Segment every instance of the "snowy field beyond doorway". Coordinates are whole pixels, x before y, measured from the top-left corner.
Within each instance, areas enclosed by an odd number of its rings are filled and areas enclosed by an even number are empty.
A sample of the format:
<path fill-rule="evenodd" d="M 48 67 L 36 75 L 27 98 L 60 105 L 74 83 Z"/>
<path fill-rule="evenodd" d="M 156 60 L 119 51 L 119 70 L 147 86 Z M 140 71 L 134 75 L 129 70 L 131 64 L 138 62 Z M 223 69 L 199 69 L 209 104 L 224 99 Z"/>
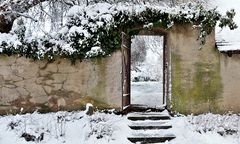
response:
<path fill-rule="evenodd" d="M 162 105 L 163 104 L 163 100 L 162 96 L 163 94 L 162 89 L 161 82 L 131 82 L 131 95 L 133 96 L 131 100 L 131 103 L 134 104 L 139 104 L 146 105 L 150 107 L 158 107 Z"/>
<path fill-rule="evenodd" d="M 146 105 L 150 107 L 161 107 L 163 104 L 163 36 L 149 36 L 143 35 L 145 36 L 136 36 L 132 39 L 131 50 L 131 104 L 137 104 Z"/>

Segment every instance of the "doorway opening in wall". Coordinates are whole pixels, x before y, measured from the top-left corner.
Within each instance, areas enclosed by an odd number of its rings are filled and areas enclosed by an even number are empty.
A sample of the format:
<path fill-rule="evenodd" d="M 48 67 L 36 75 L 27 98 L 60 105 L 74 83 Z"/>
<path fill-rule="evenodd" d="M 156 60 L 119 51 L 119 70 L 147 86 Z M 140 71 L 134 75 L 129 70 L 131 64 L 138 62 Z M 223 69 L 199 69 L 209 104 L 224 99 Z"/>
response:
<path fill-rule="evenodd" d="M 160 28 L 157 28 L 150 31 L 142 30 L 135 36 L 128 35 L 122 31 L 121 37 L 122 61 L 122 110 L 127 112 L 141 109 L 144 110 L 153 109 L 157 109 L 155 110 L 166 108 L 169 98 L 169 88 L 170 80 L 169 71 L 170 73 L 169 65 L 169 61 L 170 57 L 167 46 L 166 47 L 167 41 L 167 32 Z"/>
<path fill-rule="evenodd" d="M 163 64 L 164 66 L 163 59 L 163 42 L 164 38 L 163 36 L 143 35 L 135 35 L 131 40 L 131 66 L 130 71 L 131 75 L 130 88 L 130 98 L 131 104 L 136 105 L 143 105 L 154 108 L 162 107 L 164 103 L 163 92 Z"/>

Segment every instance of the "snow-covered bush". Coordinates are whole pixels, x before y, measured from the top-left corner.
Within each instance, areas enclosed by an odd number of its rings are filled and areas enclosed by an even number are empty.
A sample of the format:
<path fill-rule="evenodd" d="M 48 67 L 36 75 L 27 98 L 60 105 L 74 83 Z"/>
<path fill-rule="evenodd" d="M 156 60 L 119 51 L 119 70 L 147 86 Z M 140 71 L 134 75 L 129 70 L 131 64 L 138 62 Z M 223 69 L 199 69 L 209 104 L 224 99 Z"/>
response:
<path fill-rule="evenodd" d="M 200 28 L 200 33 L 198 38 L 203 46 L 205 43 L 206 36 L 213 31 L 218 21 L 220 21 L 219 27 L 229 26 L 232 30 L 238 26 L 232 21 L 235 14 L 234 10 L 228 11 L 225 17 L 221 15 L 215 9 L 209 10 L 205 10 L 201 5 L 189 3 L 172 8 L 167 7 L 155 6 L 148 3 L 138 4 L 124 3 L 118 2 L 120 3 L 96 3 L 86 6 L 78 6 L 76 5 L 70 8 L 66 17 L 67 21 L 61 30 L 53 34 L 47 33 L 42 37 L 37 37 L 25 36 L 23 33 L 25 30 L 24 22 L 17 25 L 14 32 L 14 30 L 9 34 L 0 33 L 0 38 L 7 36 L 7 38 L 0 39 L 0 52 L 9 55 L 17 54 L 20 56 L 24 56 L 29 58 L 38 59 L 48 58 L 49 60 L 53 60 L 57 56 L 68 58 L 74 62 L 75 60 L 107 55 L 119 48 L 121 40 L 120 35 L 121 31 L 125 31 L 129 35 L 133 35 L 139 32 L 131 29 L 138 25 L 142 26 L 146 28 L 158 27 L 159 26 L 169 30 L 174 24 L 191 23 L 196 27 Z"/>
<path fill-rule="evenodd" d="M 104 55 L 106 53 L 99 47 L 92 47 L 91 50 L 86 53 L 86 58 L 87 58 L 90 57 L 88 58 L 95 57 L 100 55 Z"/>
<path fill-rule="evenodd" d="M 104 138 L 108 138 L 110 139 L 112 135 L 114 130 L 113 129 L 111 126 L 112 125 L 108 123 L 109 120 L 104 117 L 101 116 L 101 115 L 98 115 L 94 116 L 90 118 L 91 130 L 89 134 L 89 137 L 93 136 L 97 138 L 98 139 Z"/>
<path fill-rule="evenodd" d="M 200 132 L 198 133 L 202 133 L 210 131 L 214 131 L 220 134 L 221 135 L 231 135 L 239 133 L 239 122 L 240 117 L 239 116 L 235 114 L 226 115 L 222 115 L 207 113 L 209 114 L 205 114 L 197 116 L 188 116 L 188 121 L 194 126 L 194 130 Z"/>

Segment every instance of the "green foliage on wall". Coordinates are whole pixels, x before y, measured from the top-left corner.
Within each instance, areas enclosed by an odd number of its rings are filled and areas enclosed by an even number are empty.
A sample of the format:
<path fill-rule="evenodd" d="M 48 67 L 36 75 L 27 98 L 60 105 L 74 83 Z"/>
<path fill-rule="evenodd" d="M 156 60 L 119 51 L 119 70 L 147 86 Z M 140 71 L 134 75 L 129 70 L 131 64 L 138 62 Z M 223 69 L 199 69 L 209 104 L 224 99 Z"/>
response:
<path fill-rule="evenodd" d="M 78 59 L 82 60 L 88 58 L 100 56 L 105 56 L 120 48 L 121 40 L 121 31 L 127 32 L 130 35 L 137 34 L 137 32 L 131 31 L 134 27 L 139 26 L 143 28 L 150 29 L 153 27 L 161 27 L 167 30 L 171 28 L 176 23 L 180 24 L 191 23 L 195 27 L 201 28 L 197 39 L 204 45 L 207 34 L 208 35 L 213 31 L 218 21 L 220 22 L 219 26 L 222 27 L 228 26 L 231 30 L 237 28 L 237 25 L 234 23 L 233 18 L 235 14 L 234 10 L 228 11 L 224 17 L 215 10 L 217 9 L 206 10 L 200 5 L 193 5 L 190 3 L 182 7 L 175 13 L 169 12 L 165 10 L 155 9 L 152 7 L 147 8 L 143 11 L 139 12 L 130 12 L 132 6 L 128 6 L 130 10 L 118 10 L 109 4 L 102 4 L 103 6 L 107 5 L 109 9 L 114 9 L 111 11 L 101 13 L 101 9 L 97 10 L 93 5 L 96 17 L 90 16 L 94 14 L 89 13 L 91 7 L 91 4 L 88 12 L 85 7 L 82 11 L 68 17 L 68 21 L 65 26 L 66 32 L 60 32 L 54 37 L 48 37 L 47 35 L 41 38 L 35 39 L 26 39 L 24 34 L 26 29 L 22 21 L 18 22 L 18 28 L 13 32 L 18 38 L 20 44 L 15 44 L 14 42 L 4 41 L 0 44 L 0 53 L 10 55 L 18 54 L 19 56 L 23 56 L 34 59 L 46 59 L 53 60 L 56 56 L 70 59 L 73 62 Z M 82 22 L 86 20 L 86 24 Z M 101 8 L 100 3 L 98 7 Z"/>

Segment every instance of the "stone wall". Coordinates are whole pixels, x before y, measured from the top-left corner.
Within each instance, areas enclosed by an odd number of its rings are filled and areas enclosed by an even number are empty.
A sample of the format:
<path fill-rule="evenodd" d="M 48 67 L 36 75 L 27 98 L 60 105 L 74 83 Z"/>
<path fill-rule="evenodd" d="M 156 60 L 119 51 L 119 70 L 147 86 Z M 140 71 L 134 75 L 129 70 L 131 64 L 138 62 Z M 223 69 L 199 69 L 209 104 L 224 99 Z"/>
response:
<path fill-rule="evenodd" d="M 228 57 L 227 54 L 220 54 L 220 70 L 222 79 L 223 89 L 223 99 L 221 102 L 222 109 L 223 109 L 237 113 L 239 113 L 240 111 L 240 56 L 239 54 L 235 54 L 231 57 Z"/>
<path fill-rule="evenodd" d="M 99 108 L 115 108 L 120 109 L 122 105 L 122 56 L 121 51 L 117 51 L 107 58 L 99 58 L 77 62 L 74 66 L 68 59 L 58 59 L 51 63 L 46 61 L 35 61 L 21 57 L 13 56 L 9 57 L 1 55 L 0 58 L 0 114 L 14 113 L 19 112 L 22 107 L 24 112 L 31 112 L 35 110 L 43 112 L 62 110 L 78 110 L 83 109 L 86 103 L 90 103 Z M 167 31 L 167 42 L 166 47 L 169 52 L 167 56 L 171 62 L 171 97 L 169 97 L 168 106 L 172 105 L 171 110 L 186 114 L 194 113 L 195 114 L 210 112 L 217 113 L 225 113 L 229 111 L 240 112 L 240 95 L 238 90 L 240 83 L 240 55 L 234 55 L 230 57 L 220 53 L 215 46 L 215 36 L 214 32 L 207 37 L 206 44 L 200 49 L 200 43 L 197 39 L 199 33 L 199 29 L 193 29 L 191 25 L 175 25 L 171 30 Z"/>
<path fill-rule="evenodd" d="M 215 37 L 214 33 L 213 33 L 207 37 L 206 43 L 200 50 L 200 42 L 196 40 L 198 39 L 199 29 L 193 29 L 191 25 L 178 25 L 173 28 L 169 33 L 168 38 L 168 48 L 170 49 L 171 57 L 171 67 L 172 89 L 172 101 L 173 110 L 181 113 L 188 114 L 193 113 L 195 114 L 207 112 L 216 112 L 216 113 L 227 110 L 221 108 L 221 102 L 225 96 L 223 93 L 223 85 L 220 68 L 220 55 L 215 46 Z"/>
<path fill-rule="evenodd" d="M 21 57 L 13 56 L 9 57 L 1 55 L 0 58 L 0 114 L 4 114 L 18 112 L 22 107 L 24 112 L 30 112 L 36 110 L 43 112 L 62 110 L 76 110 L 83 109 L 86 103 L 90 103 L 99 108 L 121 108 L 121 96 L 122 92 L 121 83 L 121 63 L 121 51 L 117 52 L 113 53 L 111 57 L 103 58 L 98 58 L 81 62 L 77 61 L 75 65 L 71 64 L 70 60 L 62 59 L 58 59 L 51 63 L 44 61 L 35 61 Z"/>
<path fill-rule="evenodd" d="M 171 103 L 173 107 L 171 108 L 175 111 L 186 114 L 196 114 L 209 112 L 216 113 L 226 113 L 230 111 L 236 113 L 240 113 L 240 96 L 239 92 L 240 84 L 240 55 L 234 55 L 231 57 L 220 53 L 215 46 L 215 37 L 214 33 L 208 36 L 206 44 L 200 50 L 199 48 L 200 46 L 198 41 L 196 41 L 198 33 L 198 29 L 192 29 L 191 25 L 182 25 L 174 27 L 169 33 L 168 38 L 168 47 L 171 53 L 171 65 L 172 87 L 172 99 Z"/>

